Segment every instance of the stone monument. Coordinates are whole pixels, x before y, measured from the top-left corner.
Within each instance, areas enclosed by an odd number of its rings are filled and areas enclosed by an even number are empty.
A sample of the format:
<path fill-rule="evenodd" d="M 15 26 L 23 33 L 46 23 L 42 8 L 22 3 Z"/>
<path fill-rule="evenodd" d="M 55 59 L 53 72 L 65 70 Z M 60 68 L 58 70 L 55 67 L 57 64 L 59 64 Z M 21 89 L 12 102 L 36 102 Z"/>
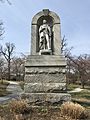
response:
<path fill-rule="evenodd" d="M 65 101 L 70 101 L 71 97 L 70 95 L 66 93 L 66 61 L 65 57 L 61 54 L 61 37 L 60 24 L 60 20 L 59 16 L 55 13 L 46 9 L 43 10 L 35 15 L 32 20 L 31 29 L 31 55 L 29 55 L 26 61 L 25 66 L 25 80 L 24 97 L 28 98 L 30 101 L 31 102 L 38 103 L 49 102 L 53 104 L 56 103 L 61 103 Z"/>

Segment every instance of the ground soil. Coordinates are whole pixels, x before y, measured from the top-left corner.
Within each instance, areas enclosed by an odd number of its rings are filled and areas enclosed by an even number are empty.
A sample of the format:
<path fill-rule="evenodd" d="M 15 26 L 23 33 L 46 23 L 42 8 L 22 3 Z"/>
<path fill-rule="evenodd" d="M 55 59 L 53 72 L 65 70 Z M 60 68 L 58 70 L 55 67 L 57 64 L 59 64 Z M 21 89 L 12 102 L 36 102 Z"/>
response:
<path fill-rule="evenodd" d="M 0 120 L 73 120 L 75 119 L 70 119 L 72 118 L 66 116 L 62 116 L 60 113 L 60 108 L 58 107 L 48 107 L 50 108 L 43 106 L 45 107 L 32 107 L 34 108 L 31 107 L 29 112 L 28 113 L 18 114 L 13 113 L 15 114 L 13 114 L 7 106 L 3 106 L 5 107 L 0 107 L 0 117 L 1 115 Z M 85 120 L 90 120 L 89 115 L 88 119 L 82 119 Z"/>

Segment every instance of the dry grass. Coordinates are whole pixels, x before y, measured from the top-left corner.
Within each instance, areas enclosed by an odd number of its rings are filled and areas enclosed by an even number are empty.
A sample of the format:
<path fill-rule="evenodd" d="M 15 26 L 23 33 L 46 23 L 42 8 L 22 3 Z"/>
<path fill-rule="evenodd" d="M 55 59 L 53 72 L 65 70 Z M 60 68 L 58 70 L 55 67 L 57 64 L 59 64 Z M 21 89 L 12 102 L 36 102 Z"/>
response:
<path fill-rule="evenodd" d="M 0 109 L 0 120 L 90 120 L 90 117 L 87 118 L 89 119 L 77 119 L 73 118 L 70 116 L 66 116 L 66 114 L 64 115 L 65 114 L 61 114 L 60 106 L 29 106 L 29 109 L 27 109 L 26 105 L 24 105 L 29 103 L 24 103 L 28 101 L 26 101 L 22 102 L 18 100 L 17 102 L 17 100 L 12 102 L 13 104 L 10 103 L 8 107 L 8 104 L 3 106 L 1 104 Z M 21 108 L 21 105 L 19 105 L 20 103 L 23 104 Z M 90 111 L 88 111 L 89 113 L 90 115 Z M 15 107 L 10 106 L 12 105 Z M 26 107 L 23 108 L 23 106 L 24 106 Z M 21 110 L 24 109 L 24 111 Z M 16 104 L 18 105 L 14 105 L 15 104 Z M 27 110 L 28 112 L 25 111 Z"/>
<path fill-rule="evenodd" d="M 26 113 L 30 111 L 30 107 L 27 100 L 25 100 L 21 99 L 23 100 L 12 100 L 9 104 L 10 111 L 13 113 L 18 114 Z"/>
<path fill-rule="evenodd" d="M 7 87 L 9 84 L 9 82 L 5 80 L 0 80 L 0 97 L 5 96 L 9 94 L 11 93 L 7 91 Z"/>
<path fill-rule="evenodd" d="M 84 112 L 86 111 L 84 107 L 79 104 L 75 103 L 77 104 L 75 104 L 71 102 L 67 102 L 61 105 L 61 114 L 67 116 L 69 116 L 74 119 L 78 119 L 82 118 L 82 119 L 87 117 L 86 113 Z"/>

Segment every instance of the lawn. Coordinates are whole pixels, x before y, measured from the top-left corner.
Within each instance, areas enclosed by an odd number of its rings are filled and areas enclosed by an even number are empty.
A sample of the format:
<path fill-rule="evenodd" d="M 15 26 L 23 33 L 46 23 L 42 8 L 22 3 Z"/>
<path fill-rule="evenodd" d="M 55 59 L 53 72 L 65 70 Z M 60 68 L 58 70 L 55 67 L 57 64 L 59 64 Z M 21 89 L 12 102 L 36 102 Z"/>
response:
<path fill-rule="evenodd" d="M 76 88 L 81 88 L 82 90 L 82 86 L 77 84 L 68 84 L 67 86 L 67 90 L 74 90 Z M 90 86 L 86 86 L 85 84 L 85 89 L 90 90 Z"/>
<path fill-rule="evenodd" d="M 0 106 L 0 114 L 1 118 L 0 120 L 77 120 L 77 119 L 72 118 L 68 116 L 64 115 L 61 114 L 61 110 L 59 106 L 58 107 L 56 106 L 57 107 L 47 106 L 38 106 L 40 107 L 36 106 L 32 106 L 34 107 L 30 106 L 29 112 L 28 109 L 24 112 L 22 114 L 18 113 L 17 114 L 12 112 L 12 109 L 11 111 L 8 105 L 2 105 L 4 106 Z M 90 119 L 85 118 L 83 119 L 81 120 L 88 120 Z M 87 117 L 90 118 L 90 115 Z M 22 109 L 25 109 L 25 105 L 24 108 Z M 78 120 L 79 120 L 80 120 L 79 118 Z"/>
<path fill-rule="evenodd" d="M 11 93 L 6 90 L 6 89 L 9 84 L 9 82 L 5 80 L 1 80 L 0 83 L 0 97 L 5 96 L 9 94 Z"/>
<path fill-rule="evenodd" d="M 89 86 L 85 86 L 85 89 L 81 90 L 83 91 L 78 92 L 74 92 L 70 93 L 72 98 L 72 101 L 75 102 L 76 102 L 90 109 L 90 90 Z M 70 90 L 74 90 L 76 88 L 81 88 L 81 86 L 80 85 L 70 84 L 69 86 L 68 84 L 68 88 L 69 92 Z"/>
<path fill-rule="evenodd" d="M 32 106 L 31 104 L 29 110 L 28 107 L 26 104 L 26 102 L 23 103 L 25 104 L 24 106 L 22 101 L 22 103 L 18 103 L 18 105 L 15 101 L 14 104 L 11 105 L 11 107 L 10 109 L 9 103 L 1 105 L 0 106 L 0 120 L 13 120 L 11 119 L 15 120 L 13 119 L 18 120 L 76 120 L 78 119 L 73 119 L 67 116 L 61 114 L 61 106 L 51 106 L 45 105 L 47 106 L 43 106 L 37 107 L 39 106 Z M 87 86 L 87 89 L 83 89 L 82 91 L 78 92 L 70 93 L 72 97 L 72 101 L 75 103 L 78 103 L 85 107 L 87 112 L 89 116 L 89 119 L 81 119 L 84 120 L 89 120 L 90 118 L 90 91 Z M 8 82 L 0 82 L 0 89 L 3 91 L 1 92 L 4 96 L 6 92 L 7 95 L 7 93 L 6 89 L 9 84 Z M 80 89 L 80 86 L 78 85 L 69 85 L 68 88 L 70 90 L 74 90 L 74 89 L 79 87 Z M 15 114 L 11 111 L 14 110 L 14 113 L 16 108 L 16 112 L 18 111 L 17 109 L 21 110 L 22 112 L 24 109 L 26 110 L 22 113 L 24 114 L 16 113 L 18 114 Z M 24 85 L 24 84 L 25 83 L 21 83 L 22 89 Z M 25 106 L 27 106 L 26 109 L 25 108 Z M 3 92 L 4 90 L 4 94 Z M 11 109 L 12 107 L 12 110 Z"/>

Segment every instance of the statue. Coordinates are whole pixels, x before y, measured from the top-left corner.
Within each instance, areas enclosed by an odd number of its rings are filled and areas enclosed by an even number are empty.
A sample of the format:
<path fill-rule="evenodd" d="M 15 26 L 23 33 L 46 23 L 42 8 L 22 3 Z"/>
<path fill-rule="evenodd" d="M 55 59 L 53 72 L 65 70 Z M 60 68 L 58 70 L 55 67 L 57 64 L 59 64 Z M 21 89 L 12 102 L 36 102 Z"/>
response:
<path fill-rule="evenodd" d="M 45 49 L 51 50 L 51 29 L 49 25 L 48 25 L 46 20 L 43 20 L 43 25 L 40 26 L 39 31 L 39 39 L 40 37 L 39 41 L 40 39 L 39 46 L 40 50 L 44 50 L 42 49 L 46 50 Z"/>

